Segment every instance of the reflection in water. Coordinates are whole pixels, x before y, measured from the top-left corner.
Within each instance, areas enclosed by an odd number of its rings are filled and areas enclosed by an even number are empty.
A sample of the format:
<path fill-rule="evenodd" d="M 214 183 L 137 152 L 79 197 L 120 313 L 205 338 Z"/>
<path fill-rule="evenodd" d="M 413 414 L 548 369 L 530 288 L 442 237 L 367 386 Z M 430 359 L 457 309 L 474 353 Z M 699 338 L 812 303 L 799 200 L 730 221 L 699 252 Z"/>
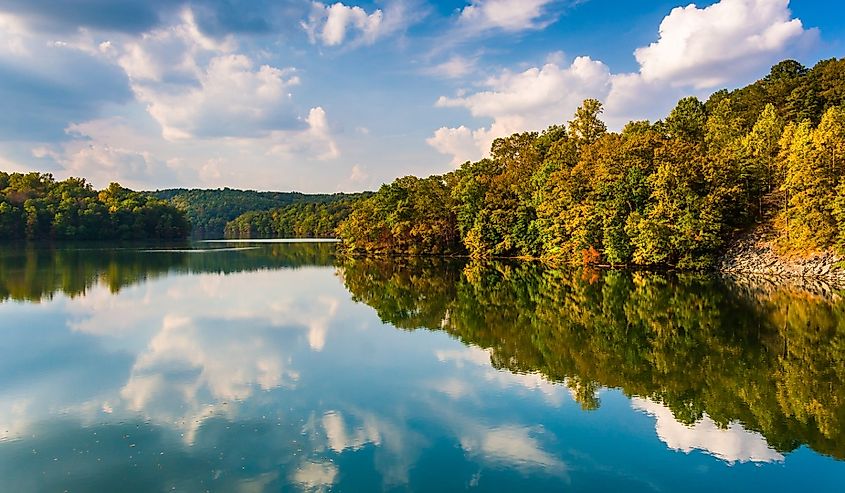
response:
<path fill-rule="evenodd" d="M 688 453 L 696 449 L 702 450 L 728 462 L 768 462 L 783 461 L 784 456 L 771 448 L 763 436 L 758 433 L 746 430 L 735 421 L 726 427 L 721 427 L 707 415 L 692 425 L 684 425 L 675 419 L 670 409 L 659 403 L 642 398 L 634 397 L 632 401 L 633 408 L 646 412 L 656 418 L 656 432 L 660 439 L 670 448 Z"/>
<path fill-rule="evenodd" d="M 839 299 L 775 288 L 756 291 L 707 276 L 553 270 L 531 263 L 468 264 L 454 259 L 337 259 L 329 244 L 287 244 L 248 249 L 142 251 L 138 249 L 7 249 L 0 251 L 0 362 L 0 491 L 205 491 L 352 490 L 409 489 L 417 491 L 479 490 L 654 490 L 813 486 L 833 486 L 843 471 L 845 399 L 845 315 Z M 776 462 L 778 469 L 745 467 Z"/>
<path fill-rule="evenodd" d="M 99 283 L 108 286 L 113 294 L 125 286 L 171 273 L 225 273 L 331 264 L 334 245 L 322 243 L 303 243 L 299 244 L 275 244 L 260 248 L 234 249 L 223 247 L 215 249 L 189 249 L 179 246 L 170 248 L 150 247 L 98 248 L 89 244 L 76 247 L 0 247 L 0 300 L 37 301 L 50 298 L 58 291 L 72 297 L 85 294 L 89 288 Z"/>
<path fill-rule="evenodd" d="M 626 395 L 646 397 L 665 406 L 677 421 L 690 426 L 705 418 L 722 430 L 737 424 L 761 434 L 778 452 L 788 452 L 805 443 L 821 453 L 845 459 L 845 302 L 777 288 L 750 296 L 733 285 L 708 276 L 686 274 L 672 275 L 620 272 L 570 272 L 547 269 L 535 264 L 473 264 L 441 274 L 444 266 L 432 260 L 413 261 L 356 260 L 343 265 L 345 284 L 355 297 L 374 307 L 382 319 L 400 328 L 443 330 L 469 344 L 489 348 L 491 365 L 518 373 L 538 372 L 550 380 L 565 383 L 585 410 L 601 406 L 596 391 L 602 387 L 620 388 Z"/>

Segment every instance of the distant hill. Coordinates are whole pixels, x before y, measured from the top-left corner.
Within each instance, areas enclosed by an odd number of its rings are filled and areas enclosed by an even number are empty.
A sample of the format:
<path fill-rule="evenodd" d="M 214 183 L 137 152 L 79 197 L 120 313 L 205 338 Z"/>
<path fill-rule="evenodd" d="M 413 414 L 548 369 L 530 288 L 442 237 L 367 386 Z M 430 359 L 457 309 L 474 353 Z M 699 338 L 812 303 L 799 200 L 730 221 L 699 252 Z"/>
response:
<path fill-rule="evenodd" d="M 149 192 L 155 197 L 169 201 L 180 210 L 184 211 L 192 226 L 192 236 L 196 238 L 223 238 L 226 223 L 247 212 L 272 210 L 294 204 L 319 204 L 332 202 L 348 198 L 350 194 L 339 193 L 333 194 L 306 194 L 298 192 L 264 192 L 226 188 L 218 189 L 191 189 L 177 188 Z"/>
<path fill-rule="evenodd" d="M 356 203 L 372 196 L 372 191 L 353 194 L 347 194 L 339 200 L 335 200 L 325 203 L 298 203 L 266 211 L 250 211 L 227 223 L 225 230 L 225 238 L 332 238 L 336 237 L 336 230 L 339 224 L 348 217 Z"/>

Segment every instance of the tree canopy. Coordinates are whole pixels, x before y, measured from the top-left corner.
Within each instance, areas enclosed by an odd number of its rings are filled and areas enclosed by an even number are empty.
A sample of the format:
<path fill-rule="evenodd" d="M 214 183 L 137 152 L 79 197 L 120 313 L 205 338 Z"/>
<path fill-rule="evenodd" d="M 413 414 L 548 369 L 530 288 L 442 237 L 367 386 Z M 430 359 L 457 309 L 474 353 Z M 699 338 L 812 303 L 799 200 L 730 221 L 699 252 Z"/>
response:
<path fill-rule="evenodd" d="M 568 262 L 651 265 L 697 268 L 708 267 L 735 234 L 773 214 L 766 204 L 775 204 L 779 247 L 792 252 L 845 247 L 845 64 L 845 60 L 822 60 L 811 70 L 790 59 L 774 66 L 768 76 L 742 89 L 715 92 L 706 102 L 690 96 L 682 99 L 664 120 L 631 122 L 620 132 L 609 132 L 600 118 L 603 106 L 595 99 L 586 100 L 567 125 L 555 125 L 542 132 L 525 132 L 494 140 L 489 158 L 464 164 L 445 175 L 426 178 L 404 177 L 382 187 L 373 197 L 358 202 L 337 231 L 346 249 L 355 253 L 466 254 L 475 257 L 503 256 L 545 258 Z"/>
<path fill-rule="evenodd" d="M 189 234 L 190 226 L 184 214 L 166 201 L 144 193 L 135 192 L 113 183 L 107 188 L 98 192 L 83 179 L 77 177 L 57 182 L 50 174 L 32 173 L 0 173 L 0 240 L 130 240 L 153 239 L 183 239 Z"/>

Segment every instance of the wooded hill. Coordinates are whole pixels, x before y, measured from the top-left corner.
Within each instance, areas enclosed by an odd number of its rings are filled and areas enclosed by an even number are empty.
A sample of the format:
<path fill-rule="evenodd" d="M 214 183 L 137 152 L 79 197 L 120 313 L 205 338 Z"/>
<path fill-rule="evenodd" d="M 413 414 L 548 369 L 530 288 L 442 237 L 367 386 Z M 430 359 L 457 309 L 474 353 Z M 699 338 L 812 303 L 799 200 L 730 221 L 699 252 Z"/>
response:
<path fill-rule="evenodd" d="M 226 238 L 334 238 L 338 225 L 348 217 L 356 203 L 372 195 L 370 192 L 352 194 L 339 194 L 332 196 L 330 201 L 315 203 L 298 203 L 267 211 L 254 211 L 243 214 L 226 224 L 225 231 Z"/>
<path fill-rule="evenodd" d="M 184 212 L 191 223 L 193 236 L 199 238 L 223 238 L 227 223 L 247 212 L 266 211 L 294 204 L 316 204 L 332 202 L 343 199 L 347 194 L 305 194 L 297 192 L 263 192 L 248 190 L 239 190 L 227 188 L 219 189 L 183 189 L 167 189 L 150 192 L 153 196 L 170 201 L 175 206 Z"/>
<path fill-rule="evenodd" d="M 749 86 L 732 91 L 720 90 L 703 102 L 694 97 L 682 98 L 666 118 L 657 122 L 631 121 L 619 132 L 609 132 L 601 120 L 602 106 L 598 100 L 586 100 L 567 124 L 555 125 L 541 132 L 526 132 L 494 140 L 489 158 L 463 164 L 457 171 L 426 178 L 404 177 L 382 187 L 375 195 L 356 204 L 350 216 L 337 229 L 346 250 L 359 253 L 454 254 L 539 257 L 569 262 L 653 265 L 699 268 L 709 266 L 734 235 L 765 217 L 767 203 L 774 211 L 779 245 L 783 250 L 806 251 L 835 248 L 845 251 L 845 60 L 830 59 L 809 69 L 790 59 L 775 65 L 767 76 Z"/>

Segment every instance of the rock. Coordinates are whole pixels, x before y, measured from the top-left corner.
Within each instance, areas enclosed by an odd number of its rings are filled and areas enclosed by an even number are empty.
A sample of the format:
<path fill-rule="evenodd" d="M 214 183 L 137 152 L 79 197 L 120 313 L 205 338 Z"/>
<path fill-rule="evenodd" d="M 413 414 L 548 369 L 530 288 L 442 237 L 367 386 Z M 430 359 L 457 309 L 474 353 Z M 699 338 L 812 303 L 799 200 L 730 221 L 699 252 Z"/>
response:
<path fill-rule="evenodd" d="M 782 283 L 783 279 L 792 278 L 803 283 L 815 283 L 819 280 L 839 286 L 845 282 L 845 270 L 837 266 L 843 258 L 830 251 L 817 252 L 806 257 L 784 257 L 776 254 L 766 239 L 771 225 L 761 224 L 729 247 L 723 257 L 717 263 L 721 272 L 728 272 L 769 276 L 775 285 Z M 823 289 L 833 289 L 829 286 Z"/>

